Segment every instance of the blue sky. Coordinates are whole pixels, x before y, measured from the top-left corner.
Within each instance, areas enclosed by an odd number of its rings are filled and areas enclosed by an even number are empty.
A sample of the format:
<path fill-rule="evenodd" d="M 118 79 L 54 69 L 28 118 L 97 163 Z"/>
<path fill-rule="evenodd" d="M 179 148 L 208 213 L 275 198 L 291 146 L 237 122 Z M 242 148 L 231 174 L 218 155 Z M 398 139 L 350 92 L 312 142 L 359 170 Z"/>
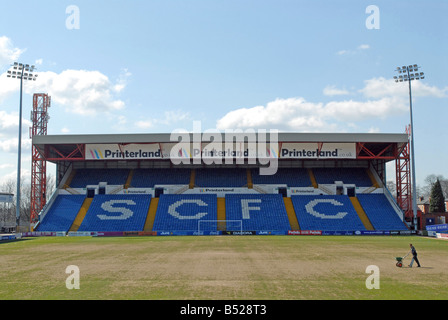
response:
<path fill-rule="evenodd" d="M 2 2 L 0 21 L 0 182 L 16 177 L 19 81 L 6 78 L 5 73 L 13 61 L 35 64 L 39 72 L 38 81 L 24 84 L 23 175 L 29 177 L 30 141 L 28 137 L 29 117 L 34 92 L 46 92 L 52 97 L 48 134 L 72 134 L 168 132 L 180 128 L 191 130 L 195 120 L 202 121 L 202 130 L 213 129 L 259 128 L 303 132 L 365 132 L 402 133 L 409 122 L 409 105 L 407 85 L 393 83 L 394 69 L 399 65 L 418 64 L 426 75 L 426 80 L 413 82 L 417 176 L 420 185 L 428 174 L 448 175 L 446 161 L 448 150 L 445 146 L 448 93 L 448 67 L 446 60 L 448 54 L 446 18 L 448 14 L 448 2 L 444 0 L 341 1 L 329 0 L 306 1 L 292 0 L 163 0 L 27 1 L 20 0 L 13 2 Z M 366 23 L 372 13 L 365 10 L 371 4 L 379 9 L 378 29 L 367 28 Z M 79 28 L 67 28 L 67 22 L 79 21 Z M 66 9 L 73 5 L 79 10 L 79 15 Z"/>

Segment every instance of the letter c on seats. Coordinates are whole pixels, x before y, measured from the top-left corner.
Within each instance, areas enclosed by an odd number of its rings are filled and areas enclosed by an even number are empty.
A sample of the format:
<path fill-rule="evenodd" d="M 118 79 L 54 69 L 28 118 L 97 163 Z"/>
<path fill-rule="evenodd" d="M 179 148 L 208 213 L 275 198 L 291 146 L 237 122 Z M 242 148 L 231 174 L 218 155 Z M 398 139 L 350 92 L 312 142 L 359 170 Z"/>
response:
<path fill-rule="evenodd" d="M 193 203 L 199 205 L 197 206 L 206 207 L 209 205 L 203 201 L 199 199 L 194 199 L 190 200 L 188 199 L 184 199 L 182 200 L 176 201 L 176 202 L 170 205 L 168 209 L 168 213 L 174 217 L 181 220 L 194 219 L 200 219 L 209 213 L 207 212 L 198 212 L 196 215 L 192 216 L 187 216 L 179 214 L 176 210 L 176 209 L 184 204 L 189 203 Z"/>
<path fill-rule="evenodd" d="M 305 206 L 307 212 L 314 216 L 318 218 L 325 219 L 342 219 L 349 213 L 345 212 L 339 212 L 335 215 L 328 215 L 318 212 L 313 208 L 320 203 L 330 203 L 334 205 L 335 206 L 343 206 L 343 204 L 333 199 L 316 199 L 311 201 Z"/>

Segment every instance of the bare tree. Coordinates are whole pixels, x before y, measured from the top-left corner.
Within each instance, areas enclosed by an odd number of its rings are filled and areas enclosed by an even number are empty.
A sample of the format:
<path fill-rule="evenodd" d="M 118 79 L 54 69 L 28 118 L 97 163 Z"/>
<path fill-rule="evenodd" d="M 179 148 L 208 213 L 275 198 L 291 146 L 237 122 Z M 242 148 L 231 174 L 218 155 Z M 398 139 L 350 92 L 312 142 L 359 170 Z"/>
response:
<path fill-rule="evenodd" d="M 2 225 L 14 224 L 15 226 L 15 214 L 16 210 L 15 209 L 16 207 L 15 196 L 12 203 L 8 203 L 4 205 L 0 208 L 0 220 Z M 14 194 L 16 191 L 15 185 L 16 186 L 15 180 L 11 179 L 6 181 L 0 186 L 0 190 L 5 193 Z"/>
<path fill-rule="evenodd" d="M 394 197 L 398 196 L 397 195 L 396 185 L 394 181 L 389 180 L 389 181 L 386 182 L 386 186 L 387 188 Z"/>
<path fill-rule="evenodd" d="M 444 176 L 442 175 L 430 174 L 425 179 L 425 185 L 422 189 L 422 196 L 426 197 L 426 198 L 430 196 L 432 188 L 434 184 L 437 180 L 439 181 L 442 188 L 443 193 L 446 199 L 447 197 L 448 199 L 448 179 L 444 178 Z"/>
<path fill-rule="evenodd" d="M 16 181 L 13 179 L 9 179 L 3 183 L 0 187 L 0 191 L 7 193 L 14 194 L 13 201 L 12 203 L 0 206 L 0 224 L 11 224 L 15 225 L 16 221 L 16 206 L 17 208 Z M 29 227 L 30 222 L 31 204 L 31 183 L 22 183 L 20 188 L 21 192 L 20 203 L 20 226 L 25 228 Z M 55 189 L 55 177 L 52 175 L 47 175 L 47 185 L 46 200 L 48 201 Z M 26 181 L 24 176 L 20 181 Z"/>

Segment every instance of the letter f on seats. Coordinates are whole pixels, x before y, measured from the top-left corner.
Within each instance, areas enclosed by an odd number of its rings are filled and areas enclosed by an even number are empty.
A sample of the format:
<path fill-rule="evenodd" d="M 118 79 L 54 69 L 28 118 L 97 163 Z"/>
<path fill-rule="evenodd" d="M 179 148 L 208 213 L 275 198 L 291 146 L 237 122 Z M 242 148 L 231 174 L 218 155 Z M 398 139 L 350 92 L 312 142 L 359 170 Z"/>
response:
<path fill-rule="evenodd" d="M 259 206 L 255 207 L 250 207 L 249 204 L 252 203 L 261 203 L 261 199 L 241 199 L 242 217 L 244 219 L 250 219 L 250 211 L 260 211 L 261 209 Z"/>

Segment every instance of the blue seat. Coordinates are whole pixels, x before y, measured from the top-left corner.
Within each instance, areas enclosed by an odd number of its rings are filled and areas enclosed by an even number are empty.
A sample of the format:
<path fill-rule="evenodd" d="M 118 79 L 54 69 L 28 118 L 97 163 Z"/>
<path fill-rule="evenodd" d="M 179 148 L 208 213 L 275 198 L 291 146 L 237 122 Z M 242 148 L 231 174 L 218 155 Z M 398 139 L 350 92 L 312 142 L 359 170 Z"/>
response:
<path fill-rule="evenodd" d="M 407 230 L 407 228 L 403 222 L 397 214 L 388 200 L 384 194 L 358 194 L 357 197 L 370 221 L 375 229 L 375 230 L 388 231 Z"/>
<path fill-rule="evenodd" d="M 200 231 L 217 231 L 217 199 L 216 195 L 210 194 L 185 194 L 181 195 L 171 194 L 162 194 L 160 197 L 153 227 L 153 231 L 198 231 L 200 227 Z M 198 225 L 201 220 L 201 226 Z"/>
<path fill-rule="evenodd" d="M 312 184 L 307 170 L 302 168 L 278 168 L 276 174 L 272 175 L 260 175 L 259 169 L 251 169 L 252 179 L 253 184 L 285 184 L 291 187 L 310 187 Z"/>
<path fill-rule="evenodd" d="M 213 168 L 209 169 L 196 169 L 195 180 L 195 185 L 199 187 L 242 187 L 247 185 L 247 174 L 246 169 L 234 168 L 227 169 L 219 168 Z"/>
<path fill-rule="evenodd" d="M 78 230 L 79 231 L 101 231 L 105 232 L 122 231 L 142 231 L 146 220 L 151 199 L 151 195 L 96 195 L 94 198 L 86 215 Z"/>
<path fill-rule="evenodd" d="M 51 232 L 62 231 L 67 232 L 70 228 L 74 221 L 85 199 L 85 195 L 58 195 L 51 207 L 41 222 L 37 229 L 39 231 L 46 231 Z"/>
<path fill-rule="evenodd" d="M 225 196 L 226 210 L 226 220 L 239 220 L 242 221 L 242 230 L 249 231 L 283 231 L 290 230 L 290 224 L 284 204 L 282 196 L 278 194 L 265 194 L 261 195 L 255 194 L 228 194 Z M 237 223 L 230 223 L 230 221 L 227 224 L 227 230 L 238 231 L 241 226 Z"/>
<path fill-rule="evenodd" d="M 128 177 L 130 171 L 127 169 L 77 169 L 75 175 L 70 183 L 70 187 L 75 188 L 84 188 L 88 185 L 97 185 L 101 182 L 106 182 L 110 185 L 124 185 Z"/>
<path fill-rule="evenodd" d="M 188 185 L 190 181 L 190 176 L 191 170 L 189 169 L 171 168 L 173 169 L 138 169 L 134 170 L 134 172 L 131 183 L 131 187 L 140 188 L 148 188 L 153 187 L 156 185 Z"/>
<path fill-rule="evenodd" d="M 313 171 L 317 184 L 333 184 L 337 181 L 342 181 L 346 184 L 354 184 L 360 187 L 369 187 L 373 185 L 373 184 L 365 168 L 314 168 Z"/>
<path fill-rule="evenodd" d="M 344 195 L 333 196 L 327 195 L 307 195 L 303 196 L 291 196 L 292 201 L 300 227 L 303 230 L 341 231 L 355 231 L 366 230 L 363 224 L 353 206 L 348 196 Z"/>

